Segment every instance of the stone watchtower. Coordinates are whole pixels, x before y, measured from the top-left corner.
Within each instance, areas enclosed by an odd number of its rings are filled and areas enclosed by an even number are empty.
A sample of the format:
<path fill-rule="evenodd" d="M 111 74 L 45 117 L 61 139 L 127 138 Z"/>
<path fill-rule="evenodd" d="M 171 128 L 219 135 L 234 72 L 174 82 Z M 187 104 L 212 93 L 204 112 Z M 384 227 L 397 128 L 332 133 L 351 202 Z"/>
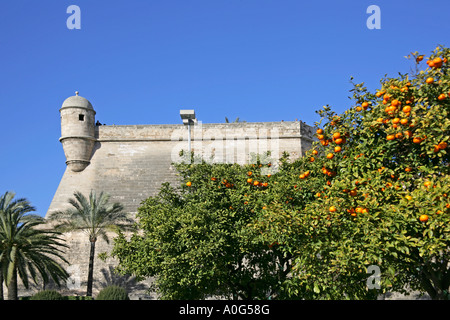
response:
<path fill-rule="evenodd" d="M 82 171 L 89 165 L 94 145 L 96 140 L 95 135 L 95 112 L 90 102 L 86 99 L 78 95 L 76 91 L 76 95 L 68 98 L 64 101 L 60 110 L 61 122 L 61 138 L 59 139 L 62 144 L 66 158 L 66 163 L 69 169 L 74 172 L 78 172 Z"/>

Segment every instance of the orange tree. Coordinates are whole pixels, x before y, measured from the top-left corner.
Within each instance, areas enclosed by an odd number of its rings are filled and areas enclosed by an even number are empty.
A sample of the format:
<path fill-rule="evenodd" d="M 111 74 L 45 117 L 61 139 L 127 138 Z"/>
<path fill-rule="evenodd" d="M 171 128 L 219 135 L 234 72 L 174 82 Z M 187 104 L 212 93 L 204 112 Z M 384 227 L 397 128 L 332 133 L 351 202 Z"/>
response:
<path fill-rule="evenodd" d="M 301 213 L 301 228 L 292 233 L 292 242 L 296 238 L 302 239 L 302 247 L 294 253 L 293 277 L 286 290 L 296 292 L 305 285 L 312 297 L 344 298 L 369 298 L 387 290 L 402 291 L 407 286 L 427 293 L 434 299 L 448 299 L 450 282 L 449 256 L 450 190 L 448 141 L 450 137 L 450 79 L 447 62 L 450 52 L 448 48 L 438 47 L 427 60 L 428 67 L 424 70 L 419 69 L 423 55 L 411 54 L 418 66 L 416 74 L 383 79 L 379 90 L 372 94 L 361 84 L 354 84 L 352 99 L 356 102 L 353 107 L 338 116 L 328 106 L 319 112 L 322 117 L 317 130 L 318 141 L 307 157 L 315 157 L 313 162 L 305 162 L 304 170 L 311 172 L 308 183 L 317 185 L 316 200 L 308 203 Z M 372 264 L 380 269 L 378 290 L 371 290 L 365 269 Z"/>
<path fill-rule="evenodd" d="M 317 124 L 317 141 L 304 156 L 291 162 L 287 154 L 275 161 L 260 157 L 250 165 L 198 163 L 176 165 L 181 177 L 181 187 L 163 186 L 159 194 L 146 200 L 139 209 L 137 224 L 140 230 L 128 238 L 121 234 L 116 240 L 113 255 L 119 259 L 119 270 L 141 277 L 155 276 L 157 287 L 164 298 L 202 298 L 213 295 L 235 298 L 373 299 L 385 291 L 404 291 L 407 287 L 429 293 L 433 299 L 447 299 L 450 282 L 449 255 L 450 190 L 448 142 L 449 138 L 450 84 L 447 62 L 450 50 L 439 46 L 429 57 L 413 53 L 417 69 L 414 74 L 382 79 L 380 89 L 372 94 L 361 84 L 355 84 L 352 98 L 356 105 L 338 115 L 327 106 L 318 112 L 323 119 Z M 379 274 L 366 273 L 372 265 L 379 269 Z M 271 175 L 266 169 L 275 167 Z"/>
<path fill-rule="evenodd" d="M 128 239 L 122 234 L 116 239 L 113 254 L 120 261 L 119 268 L 122 272 L 135 275 L 139 278 L 155 276 L 155 287 L 164 299 L 201 299 L 210 296 L 217 296 L 236 299 L 265 299 L 278 296 L 281 291 L 280 286 L 290 274 L 291 256 L 278 248 L 275 239 L 261 236 L 261 232 L 252 226 L 256 218 L 264 215 L 268 205 L 279 201 L 279 195 L 273 192 L 274 181 L 271 174 L 263 171 L 273 167 L 266 156 L 262 158 L 258 157 L 254 164 L 242 166 L 237 164 L 211 164 L 204 162 L 193 164 L 175 164 L 181 177 L 181 186 L 175 187 L 164 183 L 159 194 L 144 201 L 138 211 L 138 231 Z"/>

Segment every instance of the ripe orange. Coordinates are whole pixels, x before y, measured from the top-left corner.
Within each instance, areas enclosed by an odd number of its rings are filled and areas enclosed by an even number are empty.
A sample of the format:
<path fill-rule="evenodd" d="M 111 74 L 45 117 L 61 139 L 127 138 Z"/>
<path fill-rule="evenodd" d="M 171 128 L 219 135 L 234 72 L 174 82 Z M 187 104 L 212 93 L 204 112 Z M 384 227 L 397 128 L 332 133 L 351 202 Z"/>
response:
<path fill-rule="evenodd" d="M 318 151 L 317 150 L 313 150 L 312 153 L 313 155 L 317 155 L 318 153 Z"/>
<path fill-rule="evenodd" d="M 390 113 L 392 113 L 396 111 L 397 109 L 397 107 L 392 105 L 389 106 L 385 108 L 385 112 Z"/>
<path fill-rule="evenodd" d="M 400 122 L 402 125 L 406 125 L 408 123 L 408 119 L 404 118 L 400 120 Z"/>
<path fill-rule="evenodd" d="M 254 181 L 253 184 L 254 186 L 258 186 L 259 185 L 259 181 Z"/>
<path fill-rule="evenodd" d="M 434 67 L 438 68 L 442 67 L 443 61 L 440 57 L 437 57 L 432 60 L 432 61 L 434 65 Z"/>
<path fill-rule="evenodd" d="M 426 181 L 424 184 L 424 186 L 428 188 L 429 187 L 430 187 L 432 183 L 430 181 Z"/>
<path fill-rule="evenodd" d="M 448 145 L 448 143 L 443 141 L 444 142 L 440 142 L 438 145 L 441 150 L 446 149 Z"/>
<path fill-rule="evenodd" d="M 423 222 L 427 222 L 429 218 L 428 215 L 424 214 L 425 215 L 421 215 L 419 218 L 420 221 Z"/>
<path fill-rule="evenodd" d="M 379 118 L 378 117 L 377 122 L 382 123 L 383 122 L 383 118 Z"/>
<path fill-rule="evenodd" d="M 329 209 L 330 212 L 336 212 L 337 210 L 335 206 L 330 206 Z"/>
<path fill-rule="evenodd" d="M 413 199 L 412 196 L 408 195 L 404 197 L 409 201 L 411 201 Z"/>
<path fill-rule="evenodd" d="M 387 92 L 385 90 L 381 90 L 377 92 L 376 95 L 378 97 L 384 96 L 383 95 Z"/>
<path fill-rule="evenodd" d="M 304 179 L 305 177 L 305 175 L 304 174 L 300 174 L 299 177 L 300 179 Z"/>
<path fill-rule="evenodd" d="M 434 81 L 435 80 L 431 77 L 430 77 L 426 79 L 426 83 L 428 84 L 432 84 Z"/>
<path fill-rule="evenodd" d="M 395 107 L 400 105 L 401 104 L 399 100 L 395 99 L 394 100 L 393 99 L 391 103 L 393 107 L 394 105 Z"/>
<path fill-rule="evenodd" d="M 411 106 L 407 105 L 405 105 L 402 110 L 403 112 L 408 113 L 411 111 Z"/>
<path fill-rule="evenodd" d="M 395 134 L 395 138 L 400 139 L 404 136 L 403 135 L 401 132 L 399 132 Z"/>
<path fill-rule="evenodd" d="M 315 160 L 314 156 L 313 158 L 312 156 L 310 159 L 310 162 L 314 162 Z"/>
<path fill-rule="evenodd" d="M 363 102 L 361 105 L 361 107 L 365 110 L 369 107 L 369 103 L 367 102 Z"/>
<path fill-rule="evenodd" d="M 336 139 L 341 137 L 341 134 L 339 132 L 335 132 L 334 134 L 333 132 L 333 138 Z"/>
<path fill-rule="evenodd" d="M 406 167 L 405 170 L 405 172 L 411 172 L 412 170 L 412 168 L 408 167 Z"/>
<path fill-rule="evenodd" d="M 323 133 L 323 129 L 319 129 L 321 128 L 317 129 L 316 133 L 318 134 L 322 134 Z"/>
<path fill-rule="evenodd" d="M 413 139 L 413 143 L 418 144 L 420 144 L 422 141 L 422 139 L 418 137 L 414 137 Z"/>
<path fill-rule="evenodd" d="M 328 159 L 332 159 L 334 156 L 334 154 L 330 153 L 328 153 L 327 156 Z"/>
<path fill-rule="evenodd" d="M 400 119 L 398 118 L 394 118 L 392 121 L 393 124 L 396 124 L 400 122 Z"/>
<path fill-rule="evenodd" d="M 335 143 L 339 145 L 343 143 L 344 143 L 344 139 L 342 138 L 337 138 L 336 140 L 335 138 Z"/>
<path fill-rule="evenodd" d="M 340 146 L 336 146 L 334 149 L 335 152 L 337 153 L 341 152 L 342 148 Z"/>
<path fill-rule="evenodd" d="M 424 56 L 425 55 L 420 55 L 416 58 L 416 62 L 419 62 L 423 60 Z"/>
<path fill-rule="evenodd" d="M 441 101 L 445 99 L 446 99 L 446 95 L 443 93 L 438 96 L 438 100 L 442 100 Z"/>
<path fill-rule="evenodd" d="M 186 184 L 186 186 L 190 187 L 192 184 L 189 180 Z"/>
<path fill-rule="evenodd" d="M 393 135 L 387 135 L 386 139 L 389 140 L 394 140 L 395 138 L 395 136 Z"/>
<path fill-rule="evenodd" d="M 248 178 L 247 181 L 247 183 L 252 183 L 253 179 L 252 181 L 252 178 Z"/>
<path fill-rule="evenodd" d="M 246 174 L 249 176 L 253 175 L 252 174 L 252 172 L 250 171 Z"/>

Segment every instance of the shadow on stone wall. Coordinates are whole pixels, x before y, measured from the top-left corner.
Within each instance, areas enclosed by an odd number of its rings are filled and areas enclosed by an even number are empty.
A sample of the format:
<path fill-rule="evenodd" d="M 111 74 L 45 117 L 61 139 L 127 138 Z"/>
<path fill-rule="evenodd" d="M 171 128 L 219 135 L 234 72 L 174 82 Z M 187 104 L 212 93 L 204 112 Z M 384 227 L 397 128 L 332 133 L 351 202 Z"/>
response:
<path fill-rule="evenodd" d="M 156 299 L 156 295 L 149 292 L 150 287 L 150 283 L 141 282 L 137 282 L 135 277 L 130 275 L 120 275 L 115 271 L 113 266 L 109 266 L 108 268 L 102 268 L 100 271 L 104 279 L 98 279 L 95 286 L 99 292 L 103 288 L 111 285 L 115 285 L 120 286 L 126 289 L 130 296 L 130 299 L 147 300 Z"/>

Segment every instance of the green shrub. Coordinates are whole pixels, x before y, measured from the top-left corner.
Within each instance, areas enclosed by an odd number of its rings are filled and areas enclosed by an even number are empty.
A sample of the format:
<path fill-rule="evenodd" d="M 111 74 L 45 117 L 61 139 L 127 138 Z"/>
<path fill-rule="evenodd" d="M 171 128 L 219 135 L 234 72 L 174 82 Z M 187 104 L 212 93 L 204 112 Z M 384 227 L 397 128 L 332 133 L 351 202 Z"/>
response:
<path fill-rule="evenodd" d="M 54 290 L 45 290 L 37 293 L 30 297 L 30 300 L 64 300 L 64 297 L 58 292 Z"/>
<path fill-rule="evenodd" d="M 112 285 L 102 289 L 97 296 L 95 300 L 129 300 L 129 297 L 127 292 L 125 288 L 119 286 L 113 285 Z"/>

